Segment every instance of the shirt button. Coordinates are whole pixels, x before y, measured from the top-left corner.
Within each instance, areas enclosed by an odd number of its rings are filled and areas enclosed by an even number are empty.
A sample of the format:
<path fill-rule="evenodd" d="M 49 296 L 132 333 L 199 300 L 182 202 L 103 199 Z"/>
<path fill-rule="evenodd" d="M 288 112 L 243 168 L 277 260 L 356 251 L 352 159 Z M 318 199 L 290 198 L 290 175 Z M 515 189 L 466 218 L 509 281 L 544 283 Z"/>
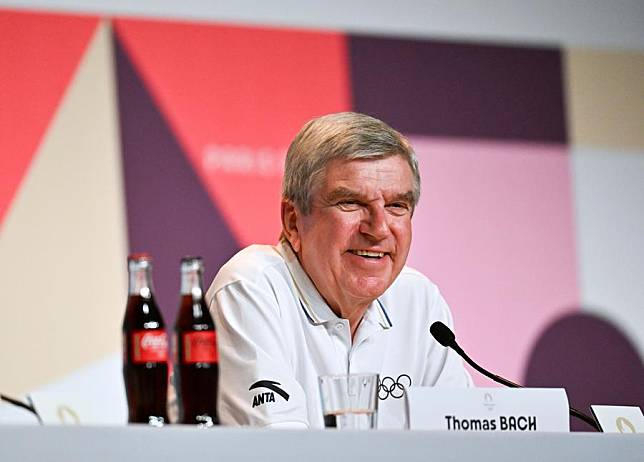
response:
<path fill-rule="evenodd" d="M 341 330 L 343 329 L 343 324 L 341 322 L 337 322 L 335 326 L 336 330 L 340 331 Z"/>

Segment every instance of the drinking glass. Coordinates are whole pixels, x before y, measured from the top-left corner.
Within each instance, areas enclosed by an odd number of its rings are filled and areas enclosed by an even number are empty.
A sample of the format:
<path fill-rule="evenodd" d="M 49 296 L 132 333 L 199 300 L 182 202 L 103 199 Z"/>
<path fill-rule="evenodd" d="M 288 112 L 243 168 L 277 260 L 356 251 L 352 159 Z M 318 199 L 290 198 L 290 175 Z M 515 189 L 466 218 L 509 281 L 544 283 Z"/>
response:
<path fill-rule="evenodd" d="M 348 429 L 376 429 L 377 411 L 378 398 L 377 393 L 379 381 L 379 374 L 371 373 L 356 374 L 328 375 L 319 377 L 319 383 L 325 427 L 343 430 Z"/>

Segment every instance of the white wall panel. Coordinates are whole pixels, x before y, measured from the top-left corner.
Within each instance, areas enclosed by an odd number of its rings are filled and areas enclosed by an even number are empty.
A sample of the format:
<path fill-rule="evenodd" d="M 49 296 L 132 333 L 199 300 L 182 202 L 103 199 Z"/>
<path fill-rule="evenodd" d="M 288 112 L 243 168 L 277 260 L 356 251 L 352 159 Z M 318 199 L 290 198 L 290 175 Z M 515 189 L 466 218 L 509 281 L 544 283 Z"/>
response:
<path fill-rule="evenodd" d="M 623 329 L 644 356 L 644 152 L 614 152 L 577 147 L 572 152 L 574 194 L 576 210 L 579 275 L 584 310 L 606 317 Z"/>

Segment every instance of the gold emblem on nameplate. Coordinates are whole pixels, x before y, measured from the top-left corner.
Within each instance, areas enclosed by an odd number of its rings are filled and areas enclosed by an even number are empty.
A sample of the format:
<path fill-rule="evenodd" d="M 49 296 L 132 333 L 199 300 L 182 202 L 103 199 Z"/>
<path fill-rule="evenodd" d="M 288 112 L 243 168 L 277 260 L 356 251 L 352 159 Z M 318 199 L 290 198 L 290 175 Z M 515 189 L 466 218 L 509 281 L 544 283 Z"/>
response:
<path fill-rule="evenodd" d="M 634 425 L 631 421 L 624 417 L 619 416 L 616 420 L 616 426 L 620 433 L 636 433 L 636 430 Z"/>

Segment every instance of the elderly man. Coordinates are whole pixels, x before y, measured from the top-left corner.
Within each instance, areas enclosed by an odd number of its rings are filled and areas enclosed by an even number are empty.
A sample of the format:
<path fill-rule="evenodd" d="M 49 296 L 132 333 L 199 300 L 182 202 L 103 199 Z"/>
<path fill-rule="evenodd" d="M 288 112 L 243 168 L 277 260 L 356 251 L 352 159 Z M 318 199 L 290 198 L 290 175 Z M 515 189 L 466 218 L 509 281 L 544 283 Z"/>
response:
<path fill-rule="evenodd" d="M 282 233 L 278 246 L 254 245 L 239 252 L 220 270 L 206 296 L 217 325 L 220 360 L 219 413 L 221 424 L 320 428 L 324 426 L 318 386 L 319 375 L 370 372 L 380 373 L 378 428 L 400 428 L 404 426 L 403 388 L 410 386 L 470 387 L 471 380 L 456 354 L 442 347 L 429 335 L 429 326 L 436 320 L 452 325 L 451 312 L 436 286 L 420 273 L 405 266 L 412 235 L 411 219 L 420 194 L 420 179 L 416 157 L 407 139 L 386 124 L 363 114 L 338 112 L 309 121 L 292 142 L 286 158 L 281 207 Z"/>

